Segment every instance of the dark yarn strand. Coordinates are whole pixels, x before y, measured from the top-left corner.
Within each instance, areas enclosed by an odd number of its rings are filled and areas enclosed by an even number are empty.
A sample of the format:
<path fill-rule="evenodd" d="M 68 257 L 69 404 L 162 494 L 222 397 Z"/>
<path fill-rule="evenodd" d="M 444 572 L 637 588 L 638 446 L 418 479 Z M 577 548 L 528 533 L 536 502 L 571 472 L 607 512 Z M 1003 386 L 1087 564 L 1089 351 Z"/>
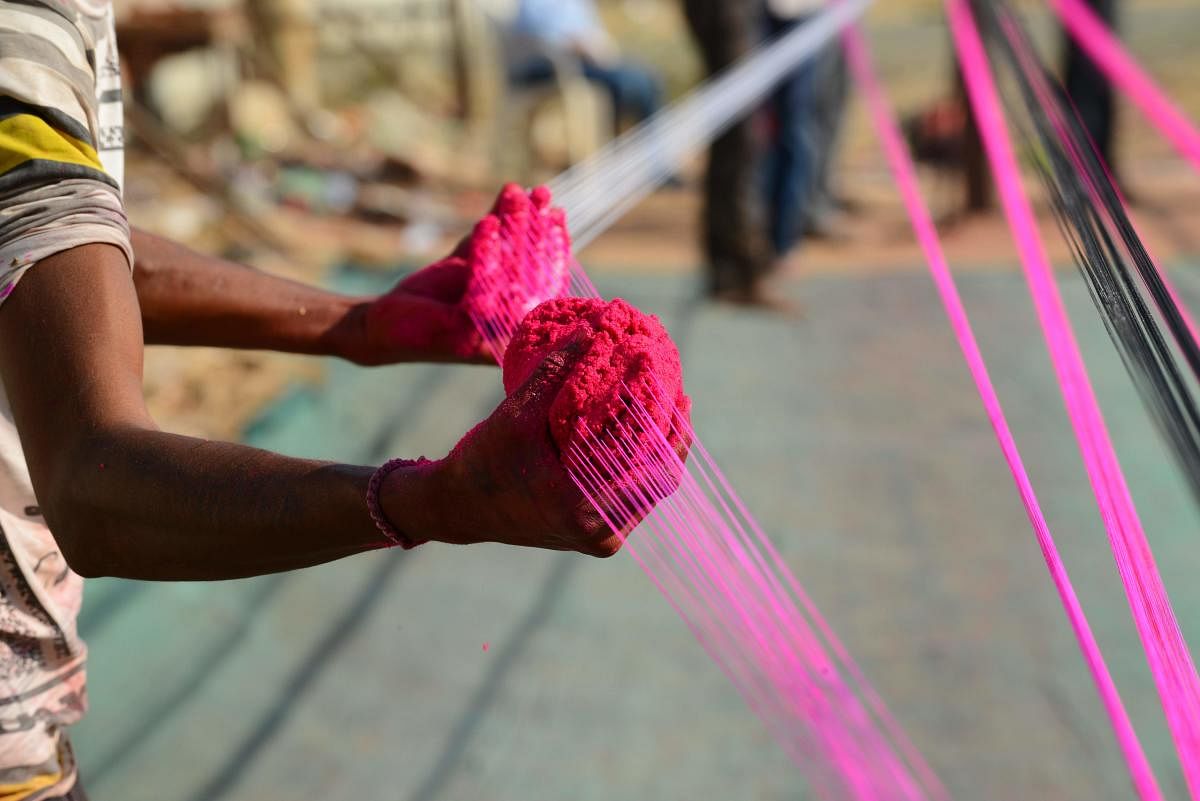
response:
<path fill-rule="evenodd" d="M 1036 165 L 1048 191 L 1055 215 L 1100 316 L 1143 402 L 1179 464 L 1196 501 L 1200 504 L 1200 413 L 1191 386 L 1143 293 L 1148 295 L 1194 376 L 1200 377 L 1200 350 L 1182 313 L 1128 217 L 1120 195 L 1067 98 L 1039 60 L 1016 14 L 1001 0 L 975 1 L 974 8 L 993 50 L 1006 61 L 1014 82 L 1005 102 L 1013 112 L 1019 102 L 1027 113 L 1011 115 L 1036 154 Z"/>

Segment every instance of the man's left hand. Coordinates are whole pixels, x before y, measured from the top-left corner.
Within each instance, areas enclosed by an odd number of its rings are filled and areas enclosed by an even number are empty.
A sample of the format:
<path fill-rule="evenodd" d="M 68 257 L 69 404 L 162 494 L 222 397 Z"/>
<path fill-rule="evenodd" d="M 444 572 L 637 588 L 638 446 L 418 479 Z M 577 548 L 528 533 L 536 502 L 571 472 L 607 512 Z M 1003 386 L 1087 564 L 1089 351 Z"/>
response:
<path fill-rule="evenodd" d="M 470 274 L 466 259 L 456 253 L 407 277 L 389 292 L 361 306 L 355 312 L 360 318 L 361 345 L 352 356 L 357 363 L 371 365 L 411 361 L 496 364 L 496 360 L 461 304 Z"/>

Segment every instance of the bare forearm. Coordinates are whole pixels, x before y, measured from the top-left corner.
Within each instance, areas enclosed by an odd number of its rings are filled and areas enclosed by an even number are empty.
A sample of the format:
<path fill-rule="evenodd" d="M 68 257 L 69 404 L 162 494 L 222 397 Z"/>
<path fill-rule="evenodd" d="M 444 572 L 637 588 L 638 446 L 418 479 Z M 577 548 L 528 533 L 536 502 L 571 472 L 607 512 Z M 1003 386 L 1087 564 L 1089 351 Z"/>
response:
<path fill-rule="evenodd" d="M 82 574 L 151 579 L 226 579 L 311 565 L 379 546 L 383 539 L 367 513 L 364 494 L 372 469 L 295 459 L 239 445 L 196 439 L 158 431 L 141 398 L 142 331 L 138 305 L 123 254 L 111 245 L 86 245 L 46 258 L 27 274 L 0 310 L 0 370 L 40 507 L 69 564 Z M 391 479 L 395 489 L 384 509 L 390 521 L 416 539 L 434 539 L 463 490 L 445 491 L 436 470 L 411 468 L 397 471 Z"/>
<path fill-rule="evenodd" d="M 363 497 L 373 468 L 295 459 L 240 445 L 196 439 L 152 430 L 132 428 L 97 433 L 80 442 L 70 460 L 69 474 L 59 474 L 49 521 L 71 565 L 86 574 L 157 580 L 200 580 L 227 579 L 306 567 L 382 546 L 383 538 L 368 515 Z M 416 470 L 411 478 L 414 505 L 433 502 L 423 476 Z M 398 526 L 408 526 L 420 516 L 389 509 Z"/>
<path fill-rule="evenodd" d="M 146 344 L 200 345 L 271 350 L 318 355 L 349 356 L 360 333 L 362 301 L 265 273 L 249 267 L 199 254 L 179 244 L 135 229 L 132 238 L 135 257 L 134 281 L 140 306 Z"/>

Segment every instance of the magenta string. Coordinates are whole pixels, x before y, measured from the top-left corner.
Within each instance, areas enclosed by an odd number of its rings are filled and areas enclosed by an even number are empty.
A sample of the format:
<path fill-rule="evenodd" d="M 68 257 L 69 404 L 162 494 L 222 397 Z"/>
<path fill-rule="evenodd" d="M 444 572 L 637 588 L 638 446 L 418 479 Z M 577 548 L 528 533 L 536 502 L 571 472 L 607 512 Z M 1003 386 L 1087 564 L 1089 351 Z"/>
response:
<path fill-rule="evenodd" d="M 621 398 L 625 407 L 600 434 L 588 430 L 565 457 L 570 477 L 613 530 L 624 530 L 626 521 L 645 519 L 625 547 L 793 761 L 804 771 L 814 795 L 824 801 L 948 801 L 949 796 L 756 523 L 698 440 L 688 421 L 679 416 L 660 385 L 649 386 L 650 410 L 627 385 Z M 542 208 L 500 217 L 495 242 L 480 241 L 467 311 L 499 360 L 525 313 L 545 296 L 570 291 L 583 296 L 600 297 L 586 274 L 570 254 L 570 243 L 558 212 Z M 670 442 L 692 441 L 694 457 L 684 464 Z"/>
<path fill-rule="evenodd" d="M 1200 170 L 1200 133 L 1193 122 L 1177 107 L 1147 73 L 1141 68 L 1111 31 L 1082 0 L 1049 0 L 1049 4 L 1058 15 L 1064 27 L 1113 84 L 1121 88 L 1184 158 Z"/>
<path fill-rule="evenodd" d="M 946 0 L 950 24 L 969 96 L 1013 234 L 1068 413 L 1113 552 L 1116 564 L 1191 794 L 1195 798 L 1200 787 L 1200 681 L 1165 590 L 1089 380 L 1025 191 L 980 37 L 966 0 Z"/>
<path fill-rule="evenodd" d="M 808 717 L 823 721 L 824 715 L 814 715 L 809 706 L 822 700 L 795 678 L 806 675 L 809 681 L 817 679 L 814 670 L 821 675 L 820 680 L 828 682 L 833 673 L 810 630 L 799 631 L 787 624 L 788 616 L 768 592 L 764 594 L 761 587 L 741 586 L 738 577 L 752 575 L 753 567 L 745 552 L 727 537 L 692 537 L 677 547 L 697 555 L 702 562 L 701 571 L 721 583 L 717 603 L 718 608 L 734 609 L 736 619 L 730 630 L 749 633 L 742 643 L 757 652 L 753 662 L 768 671 L 768 682 L 776 685 L 777 701 L 789 701 L 788 694 L 778 697 L 778 689 L 793 691 L 788 708 L 799 711 L 809 708 Z M 879 761 L 879 748 L 866 761 L 848 745 L 856 736 L 853 729 L 840 732 L 833 731 L 825 724 L 823 742 L 827 760 L 837 765 L 850 786 L 853 798 L 874 798 L 882 785 L 865 774 L 863 767 Z M 721 525 L 721 516 L 701 500 L 689 520 L 667 522 L 666 529 L 685 536 Z M 624 460 L 618 463 L 601 451 L 598 459 L 612 471 L 636 462 L 644 463 L 643 455 L 632 451 L 629 444 L 638 441 L 631 430 L 618 431 L 611 444 Z M 903 797 L 920 797 L 903 772 L 892 768 L 886 781 L 907 785 Z M 845 710 L 862 722 L 866 718 L 855 710 L 853 694 L 838 688 Z M 779 625 L 800 638 L 788 649 L 780 649 L 777 638 Z M 692 479 L 686 476 L 683 486 L 672 498 L 700 498 Z M 678 459 L 674 452 L 665 452 L 666 440 L 655 437 L 652 447 L 663 460 Z M 636 554 L 646 540 L 644 531 L 635 544 L 626 545 Z M 631 406 L 633 418 L 649 425 L 650 419 Z M 726 554 L 715 553 L 713 546 L 718 543 L 728 546 Z M 669 488 L 669 479 L 659 479 L 659 488 Z M 829 703 L 820 706 L 828 714 Z"/>
<path fill-rule="evenodd" d="M 599 438 L 590 432 L 568 457 L 570 477 L 614 530 L 652 509 L 625 547 L 793 761 L 804 770 L 814 796 L 827 801 L 948 801 L 949 797 L 929 768 L 789 570 L 770 544 L 722 475 L 715 482 L 705 469 L 720 473 L 686 421 L 674 413 L 653 415 L 625 387 L 625 410 Z M 536 271 L 557 275 L 562 270 L 563 243 L 545 243 L 505 226 L 499 261 L 504 269 L 478 272 L 472 318 L 500 358 L 529 303 L 522 290 L 534 295 L 546 286 Z M 581 267 L 569 259 L 569 289 L 585 296 L 599 296 Z M 684 465 L 669 443 L 668 433 L 693 442 L 694 458 Z M 651 387 L 658 413 L 670 409 L 661 386 Z M 611 477 L 637 473 L 639 480 L 615 485 Z M 673 431 L 660 432 L 654 419 L 668 419 Z M 534 276 L 507 275 L 505 270 Z"/>
<path fill-rule="evenodd" d="M 693 543 L 673 541 L 684 532 L 704 530 L 699 521 L 682 524 L 667 516 L 648 522 L 640 532 L 636 546 L 631 543 L 625 546 L 663 590 L 662 578 L 681 571 L 685 576 L 673 583 L 683 590 L 681 604 L 670 597 L 676 593 L 665 593 L 688 623 L 699 641 L 724 670 L 752 707 L 768 724 L 793 756 L 805 754 L 811 749 L 803 746 L 804 740 L 787 726 L 787 716 L 780 716 L 780 701 L 792 708 L 789 697 L 781 698 L 769 684 L 769 673 L 758 670 L 753 659 L 745 658 L 755 648 L 761 648 L 764 643 L 753 616 L 747 615 L 743 602 L 727 603 L 725 597 L 731 590 L 728 585 L 711 590 L 705 603 L 713 615 L 726 624 L 721 627 L 688 610 L 688 595 L 691 590 L 704 587 L 715 576 L 721 583 L 733 580 L 734 572 L 704 564 L 689 571 L 680 556 L 690 554 L 709 564 L 713 558 L 707 553 L 712 544 L 701 541 Z M 613 457 L 603 449 L 589 443 L 588 460 L 584 460 L 584 474 L 593 473 L 593 481 L 581 480 L 584 490 L 615 528 L 623 517 L 607 511 L 621 502 L 604 480 L 596 477 L 588 461 L 611 464 Z M 689 509 L 685 507 L 675 513 L 685 517 L 699 514 Z M 811 753 L 802 763 L 811 768 Z M 670 550 L 670 555 L 659 555 L 659 550 Z M 675 495 L 687 497 L 692 493 L 685 491 Z M 842 797 L 825 791 L 822 796 Z"/>
<path fill-rule="evenodd" d="M 922 196 L 913 163 L 892 110 L 876 74 L 861 31 L 856 24 L 847 30 L 843 40 L 851 71 L 864 98 L 933 279 L 1003 455 L 1014 480 L 1059 597 L 1115 733 L 1139 797 L 1145 801 L 1162 799 L 1161 792 L 1076 594 L 1034 490 L 975 337 L 939 239 L 934 221 Z"/>
<path fill-rule="evenodd" d="M 797 619 L 801 614 L 788 595 L 788 589 L 792 592 L 806 614 L 813 622 L 827 646 L 845 667 L 889 735 L 903 754 L 932 798 L 947 801 L 949 795 L 934 772 L 908 737 L 899 723 L 867 680 L 864 674 L 790 569 L 772 542 L 760 528 L 691 427 L 683 422 L 686 438 L 692 442 L 694 472 L 703 479 L 711 494 L 719 500 L 721 519 L 728 521 L 771 586 L 771 590 L 788 604 L 786 619 Z M 661 410 L 665 388 L 658 384 L 656 396 Z M 776 576 L 782 577 L 786 588 L 780 584 Z M 770 564 L 762 557 L 762 551 L 766 552 Z M 746 533 L 746 528 L 753 532 L 754 538 Z M 734 510 L 725 502 L 726 495 Z"/>

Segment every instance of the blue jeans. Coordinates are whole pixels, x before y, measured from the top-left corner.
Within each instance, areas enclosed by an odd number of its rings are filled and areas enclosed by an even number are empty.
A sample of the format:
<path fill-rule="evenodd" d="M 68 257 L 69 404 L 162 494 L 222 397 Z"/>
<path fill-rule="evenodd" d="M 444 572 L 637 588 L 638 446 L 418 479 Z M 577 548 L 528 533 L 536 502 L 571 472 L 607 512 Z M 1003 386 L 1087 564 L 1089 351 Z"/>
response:
<path fill-rule="evenodd" d="M 775 120 L 774 138 L 764 160 L 765 198 L 769 221 L 769 238 L 776 255 L 783 256 L 796 245 L 803 231 L 807 204 L 811 198 L 815 174 L 816 155 L 813 151 L 817 134 L 815 130 L 816 58 L 810 59 L 784 79 L 771 97 L 769 105 Z M 772 38 L 785 35 L 808 20 L 807 15 L 791 19 L 781 19 L 767 15 L 766 32 Z"/>
<path fill-rule="evenodd" d="M 583 75 L 587 80 L 604 88 L 610 95 L 614 112 L 614 120 L 619 130 L 620 122 L 624 116 L 631 117 L 634 122 L 641 122 L 658 111 L 662 104 L 662 87 L 658 76 L 650 69 L 632 61 L 623 60 L 613 65 L 599 65 L 583 59 L 581 65 Z M 555 76 L 554 64 L 548 56 L 537 55 L 530 58 L 510 71 L 510 80 L 514 85 L 523 86 L 535 85 L 553 80 Z"/>

